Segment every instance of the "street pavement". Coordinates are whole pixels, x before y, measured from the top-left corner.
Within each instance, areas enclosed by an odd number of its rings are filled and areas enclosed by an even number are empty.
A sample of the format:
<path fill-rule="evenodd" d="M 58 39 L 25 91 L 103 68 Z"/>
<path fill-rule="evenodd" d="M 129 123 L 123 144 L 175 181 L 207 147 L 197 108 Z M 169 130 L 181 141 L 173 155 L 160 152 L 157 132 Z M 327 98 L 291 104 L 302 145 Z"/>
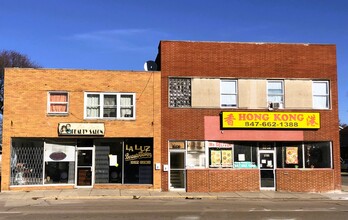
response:
<path fill-rule="evenodd" d="M 248 200 L 253 199 L 269 199 L 292 200 L 348 200 L 348 174 L 346 175 L 342 175 L 342 190 L 340 191 L 317 193 L 288 192 L 268 191 L 246 192 L 223 192 L 217 193 L 209 192 L 205 193 L 201 192 L 193 193 L 194 192 L 176 191 L 163 192 L 156 190 L 141 190 L 119 189 L 105 189 L 83 188 L 74 189 L 52 190 L 15 191 L 4 191 L 0 192 L 0 201 L 13 201 L 24 200 L 28 201 L 47 200 L 70 200 L 93 199 L 244 199 Z"/>
<path fill-rule="evenodd" d="M 101 189 L 83 188 L 75 189 L 53 190 L 16 191 L 5 191 L 0 193 L 0 201 L 30 200 L 34 201 L 39 200 L 58 200 L 105 199 L 248 199 L 270 199 L 293 200 L 348 200 L 348 186 L 345 190 L 339 191 L 320 193 L 308 193 L 286 192 L 269 191 L 247 192 L 241 192 L 201 193 L 194 193 L 179 191 L 162 192 L 154 190 L 138 190 L 116 189 Z"/>

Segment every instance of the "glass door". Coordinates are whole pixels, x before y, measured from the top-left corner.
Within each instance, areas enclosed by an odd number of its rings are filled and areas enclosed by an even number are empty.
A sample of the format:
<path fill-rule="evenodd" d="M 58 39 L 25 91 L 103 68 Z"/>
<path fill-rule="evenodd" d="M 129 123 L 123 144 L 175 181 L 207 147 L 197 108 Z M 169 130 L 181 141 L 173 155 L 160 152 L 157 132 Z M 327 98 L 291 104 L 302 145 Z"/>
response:
<path fill-rule="evenodd" d="M 185 160 L 185 151 L 171 151 L 170 154 L 170 168 L 169 173 L 170 177 L 169 186 L 170 189 L 180 189 L 185 190 L 186 181 Z"/>
<path fill-rule="evenodd" d="M 274 155 L 275 155 L 273 150 L 271 151 L 259 151 L 259 157 L 260 177 L 260 186 L 262 190 L 275 190 L 275 165 L 274 161 L 275 161 Z"/>
<path fill-rule="evenodd" d="M 93 148 L 78 148 L 77 152 L 76 175 L 76 186 L 79 187 L 91 187 L 93 184 L 94 175 L 93 174 L 93 160 L 94 162 Z"/>

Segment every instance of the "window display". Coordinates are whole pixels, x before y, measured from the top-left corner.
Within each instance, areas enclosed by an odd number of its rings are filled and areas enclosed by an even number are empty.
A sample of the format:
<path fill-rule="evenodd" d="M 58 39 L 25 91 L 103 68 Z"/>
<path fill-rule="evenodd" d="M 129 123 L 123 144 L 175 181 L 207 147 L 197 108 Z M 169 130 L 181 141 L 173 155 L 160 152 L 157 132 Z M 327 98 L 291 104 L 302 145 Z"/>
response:
<path fill-rule="evenodd" d="M 330 168 L 332 167 L 331 162 L 331 146 L 330 142 L 318 142 L 316 143 L 305 143 L 304 145 L 305 163 L 305 167 L 308 168 Z"/>
<path fill-rule="evenodd" d="M 205 166 L 205 142 L 203 141 L 187 141 L 187 167 L 190 168 L 204 168 Z"/>
<path fill-rule="evenodd" d="M 11 185 L 39 185 L 43 183 L 43 156 L 44 150 L 43 145 L 43 141 L 39 140 L 31 139 L 25 139 L 16 138 L 12 139 L 11 160 Z"/>
<path fill-rule="evenodd" d="M 74 184 L 75 174 L 75 143 L 66 143 L 50 141 L 44 143 L 44 159 L 45 165 L 44 169 L 45 171 L 44 180 L 44 184 Z"/>
<path fill-rule="evenodd" d="M 234 144 L 234 162 L 233 167 L 236 168 L 257 168 L 257 142 L 252 143 L 244 142 L 238 142 Z"/>
<path fill-rule="evenodd" d="M 111 139 L 107 140 L 103 139 L 99 139 L 95 141 L 96 148 L 95 149 L 95 183 L 115 183 L 126 184 L 130 183 L 143 184 L 152 184 L 153 174 L 153 142 L 151 138 L 134 138 L 132 139 Z"/>
<path fill-rule="evenodd" d="M 209 167 L 214 168 L 220 168 L 218 167 L 227 168 L 232 167 L 233 160 L 232 159 L 232 144 L 227 142 L 210 142 L 212 141 L 208 142 L 209 152 Z"/>

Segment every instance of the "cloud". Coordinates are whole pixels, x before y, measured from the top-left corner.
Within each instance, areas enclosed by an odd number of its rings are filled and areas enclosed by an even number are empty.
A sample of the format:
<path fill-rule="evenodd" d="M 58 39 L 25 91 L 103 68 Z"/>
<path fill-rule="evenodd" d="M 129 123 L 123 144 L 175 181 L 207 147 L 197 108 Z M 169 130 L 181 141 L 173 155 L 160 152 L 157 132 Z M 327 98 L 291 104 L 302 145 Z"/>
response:
<path fill-rule="evenodd" d="M 158 43 L 160 39 L 167 38 L 168 34 L 161 32 L 149 29 L 115 29 L 111 30 L 105 30 L 85 33 L 81 33 L 75 34 L 66 38 L 66 39 L 74 41 L 78 41 L 84 43 L 93 44 L 98 46 L 112 48 L 116 48 L 120 50 L 136 51 L 143 50 L 147 50 L 153 48 L 153 43 Z"/>

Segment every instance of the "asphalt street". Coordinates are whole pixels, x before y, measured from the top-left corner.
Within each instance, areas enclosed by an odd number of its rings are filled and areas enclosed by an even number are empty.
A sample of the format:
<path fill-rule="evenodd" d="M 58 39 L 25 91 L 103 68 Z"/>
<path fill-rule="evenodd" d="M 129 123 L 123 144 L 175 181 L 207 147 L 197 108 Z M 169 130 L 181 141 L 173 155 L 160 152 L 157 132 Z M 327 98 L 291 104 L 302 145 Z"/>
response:
<path fill-rule="evenodd" d="M 175 220 L 228 219 L 314 219 L 318 220 L 327 219 L 343 220 L 348 218 L 348 201 L 324 201 L 320 200 L 314 201 L 309 200 L 305 201 L 283 200 L 236 200 L 232 199 L 216 200 L 175 200 L 145 199 L 143 200 L 60 200 L 42 201 L 38 204 L 34 205 L 18 206 L 6 206 L 0 205 L 0 220 L 5 219 L 17 219 L 21 220 L 42 219 L 109 219 L 127 219 L 160 220 L 173 219 Z"/>
<path fill-rule="evenodd" d="M 318 220 L 325 219 L 348 219 L 348 174 L 344 173 L 342 177 L 342 192 L 324 193 L 298 193 L 265 191 L 255 192 L 204 193 L 169 192 L 124 190 L 78 189 L 17 192 L 0 192 L 0 219 L 23 219 L 27 220 L 36 219 L 120 219 L 160 219 L 189 220 L 214 219 L 214 220 L 223 219 L 290 219 L 294 220 L 301 219 L 314 219 Z"/>

